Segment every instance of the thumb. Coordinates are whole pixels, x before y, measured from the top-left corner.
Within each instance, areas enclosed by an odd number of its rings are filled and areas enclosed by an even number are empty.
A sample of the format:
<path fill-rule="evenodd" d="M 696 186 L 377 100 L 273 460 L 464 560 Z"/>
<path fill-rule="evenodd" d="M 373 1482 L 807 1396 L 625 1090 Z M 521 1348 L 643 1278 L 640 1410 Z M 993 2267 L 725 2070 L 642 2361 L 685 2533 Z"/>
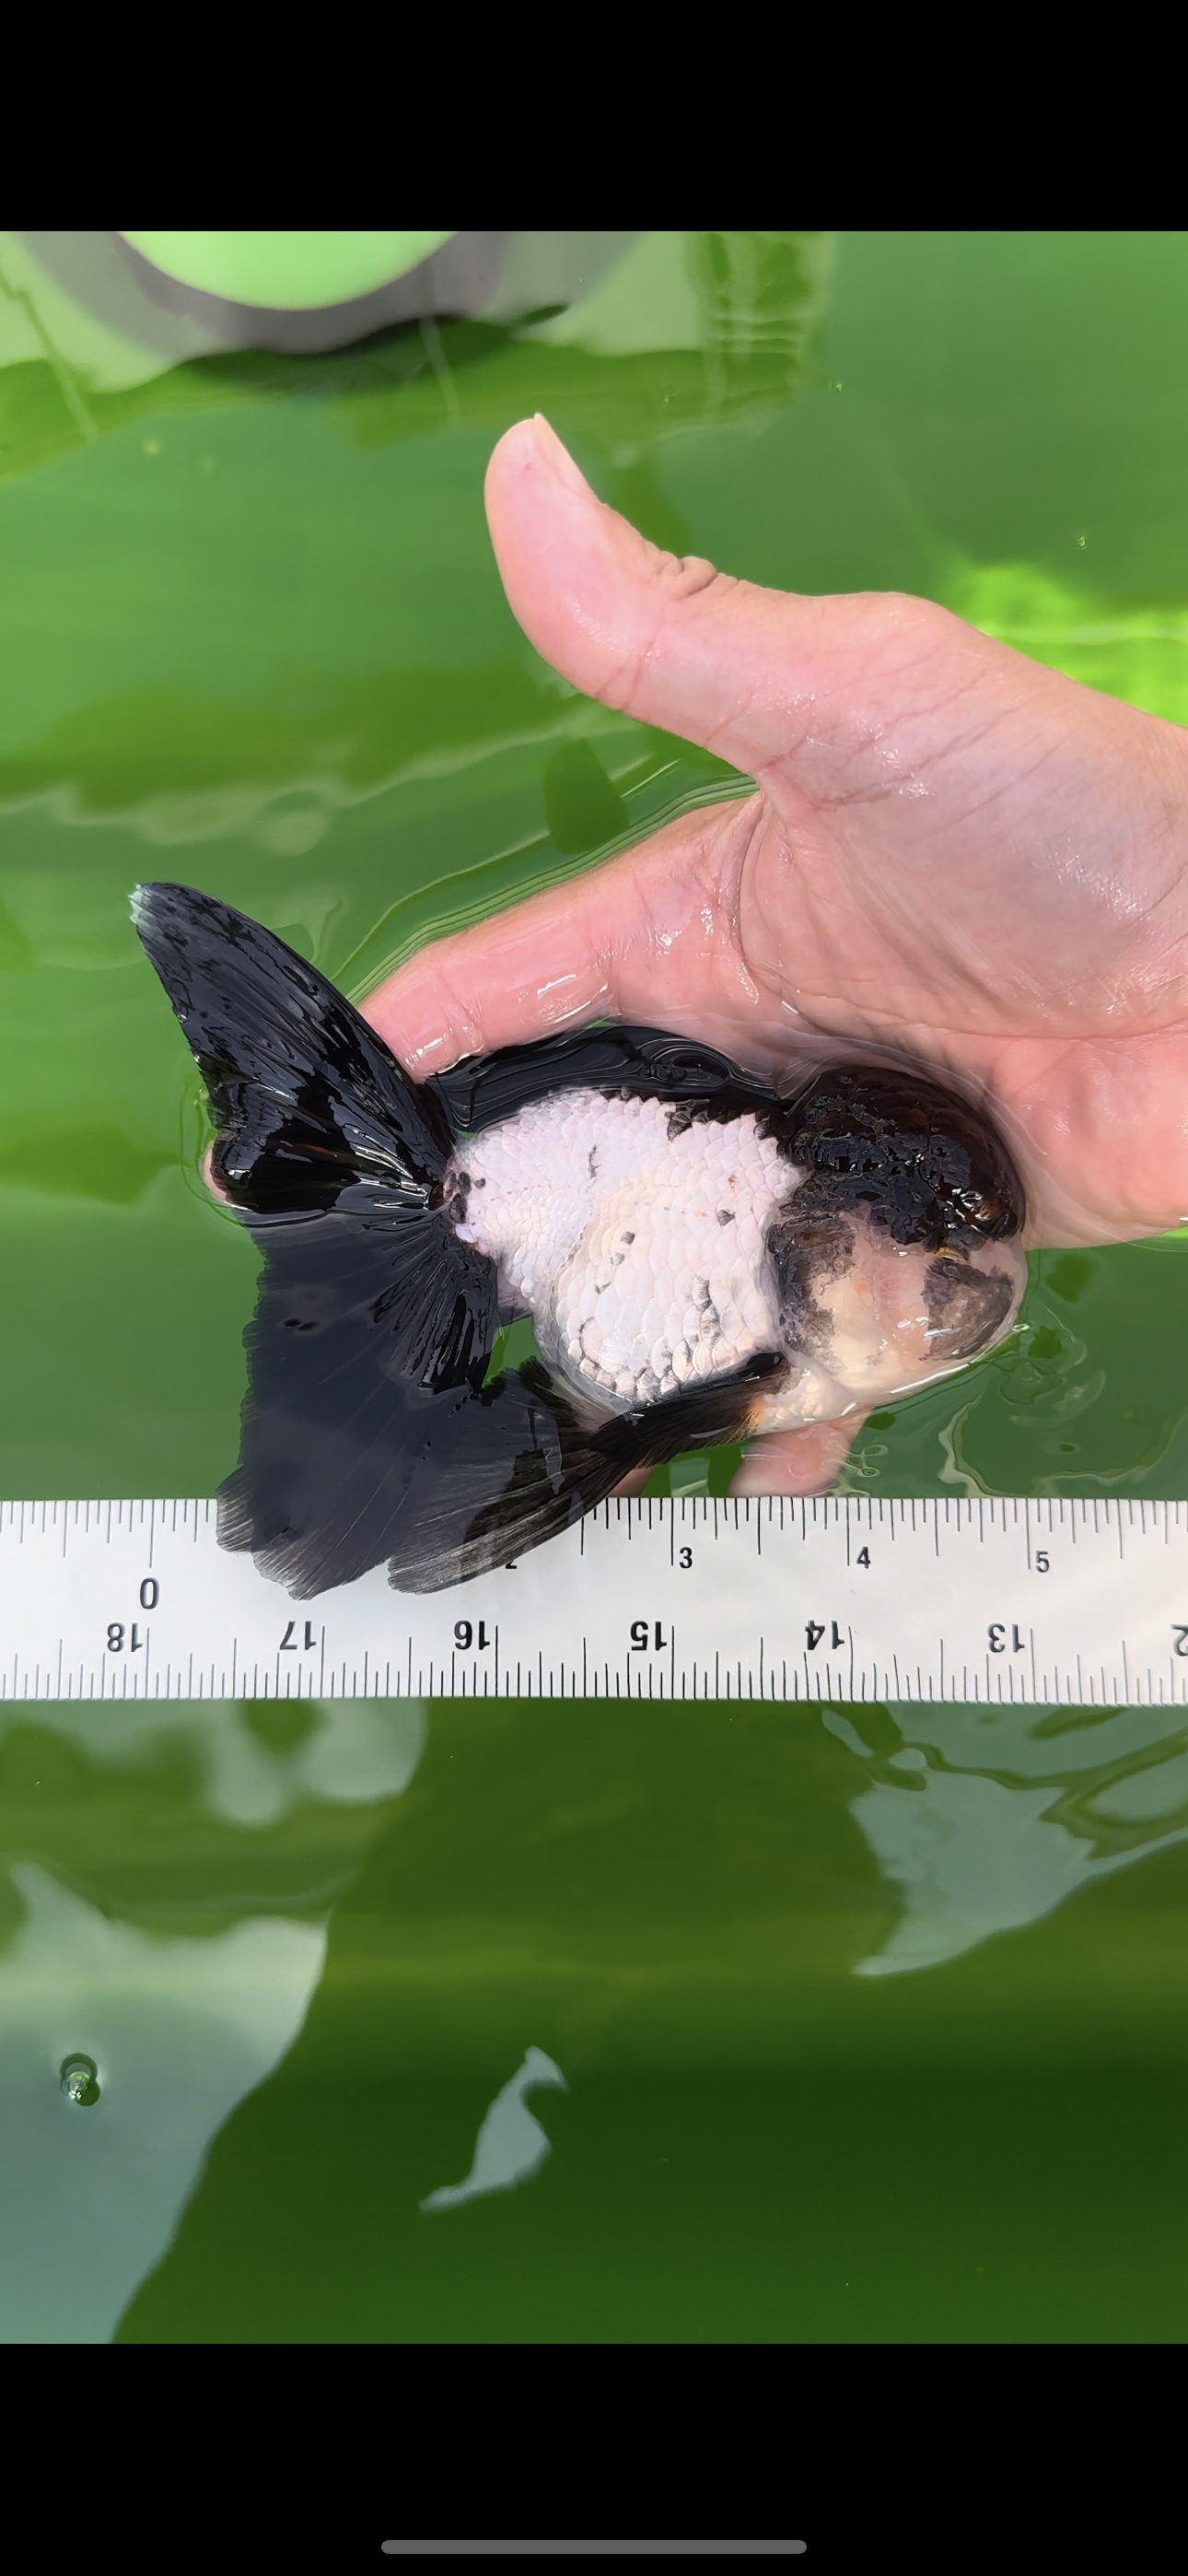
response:
<path fill-rule="evenodd" d="M 751 772 L 787 751 L 797 698 L 813 685 L 808 674 L 823 639 L 818 630 L 838 603 L 799 598 L 726 577 L 701 558 L 677 558 L 657 548 L 596 496 L 549 425 L 540 415 L 508 430 L 494 451 L 485 483 L 490 532 L 507 596 L 519 623 L 544 658 L 584 693 L 655 726 L 679 733 Z"/>

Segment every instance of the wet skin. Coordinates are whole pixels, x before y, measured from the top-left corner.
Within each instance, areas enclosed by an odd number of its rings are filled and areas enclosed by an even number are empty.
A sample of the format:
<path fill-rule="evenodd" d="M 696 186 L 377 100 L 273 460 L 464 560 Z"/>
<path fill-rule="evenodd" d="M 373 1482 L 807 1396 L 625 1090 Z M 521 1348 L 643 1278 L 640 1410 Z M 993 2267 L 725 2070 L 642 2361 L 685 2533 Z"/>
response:
<path fill-rule="evenodd" d="M 595 497 L 544 419 L 505 432 L 487 471 L 487 519 L 511 606 L 537 650 L 586 694 L 708 747 L 756 776 L 755 797 L 690 813 L 617 859 L 424 950 L 372 994 L 362 1011 L 416 1078 L 471 1055 L 611 1014 L 704 1038 L 767 1077 L 841 1040 L 889 1046 L 989 1097 L 1027 1186 L 1030 1243 L 1093 1244 L 1166 1231 L 1188 1212 L 1188 744 L 1181 730 L 1036 665 L 927 601 L 888 595 L 797 599 L 660 551 Z M 757 1440 L 733 1484 L 737 1492 L 817 1492 L 833 1480 L 859 1421 L 851 1417 Z"/>
<path fill-rule="evenodd" d="M 521 422 L 496 447 L 487 477 L 488 522 L 508 599 L 541 655 L 586 694 L 708 747 L 757 778 L 754 797 L 687 815 L 625 855 L 469 931 L 430 945 L 370 997 L 364 1012 L 413 1074 L 602 1015 L 634 1018 L 702 1038 L 770 1077 L 824 1041 L 871 1041 L 907 1053 L 990 1098 L 1027 1185 L 1033 1243 L 1095 1243 L 1166 1230 L 1188 1211 L 1188 746 L 1181 731 L 1035 665 L 929 602 L 890 595 L 808 599 L 761 589 L 657 550 L 595 497 L 545 422 Z M 858 1424 L 854 1416 L 756 1441 L 735 1490 L 808 1492 L 832 1481 Z"/>

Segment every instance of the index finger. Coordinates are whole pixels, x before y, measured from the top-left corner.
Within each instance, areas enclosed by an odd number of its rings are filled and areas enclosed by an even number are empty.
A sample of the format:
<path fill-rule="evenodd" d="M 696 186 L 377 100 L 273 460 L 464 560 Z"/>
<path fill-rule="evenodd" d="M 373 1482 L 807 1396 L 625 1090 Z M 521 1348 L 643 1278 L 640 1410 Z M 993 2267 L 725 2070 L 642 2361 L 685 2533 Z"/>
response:
<path fill-rule="evenodd" d="M 739 883 L 761 801 L 757 796 L 681 816 L 638 847 L 483 923 L 428 945 L 359 1005 L 364 1016 L 418 1080 L 466 1056 L 532 1040 L 602 1016 L 647 1022 L 714 1042 L 766 1069 L 779 1005 L 758 989 L 745 967 L 737 936 Z"/>

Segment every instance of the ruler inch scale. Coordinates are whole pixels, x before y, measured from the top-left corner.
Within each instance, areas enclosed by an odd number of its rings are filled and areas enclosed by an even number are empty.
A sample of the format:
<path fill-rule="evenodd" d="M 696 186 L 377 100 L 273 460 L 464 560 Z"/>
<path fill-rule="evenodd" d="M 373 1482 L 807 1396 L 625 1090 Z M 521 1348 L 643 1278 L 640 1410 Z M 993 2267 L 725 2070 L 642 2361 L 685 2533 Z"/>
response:
<path fill-rule="evenodd" d="M 905 1500 L 850 1497 L 615 1499 L 516 1564 L 433 1596 L 394 1593 L 383 1569 L 300 1604 L 243 1557 L 220 1549 L 212 1500 L 45 1501 L 0 1503 L 0 1702 L 470 1696 L 1079 1705 L 1188 1705 L 1188 1502 L 963 1497 Z"/>

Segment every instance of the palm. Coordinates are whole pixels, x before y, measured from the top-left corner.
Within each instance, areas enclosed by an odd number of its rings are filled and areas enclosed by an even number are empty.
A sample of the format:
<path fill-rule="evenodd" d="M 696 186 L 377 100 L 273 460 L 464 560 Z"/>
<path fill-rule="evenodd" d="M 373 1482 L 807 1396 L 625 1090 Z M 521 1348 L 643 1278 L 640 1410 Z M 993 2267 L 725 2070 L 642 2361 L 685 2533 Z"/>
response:
<path fill-rule="evenodd" d="M 415 1072 L 605 1012 L 701 1035 L 767 1072 L 837 1037 L 880 1041 L 971 1077 L 995 1102 L 1029 1183 L 1033 1240 L 1095 1241 L 1167 1228 L 1188 1212 L 1188 909 L 1184 879 L 1188 752 L 1180 732 L 1038 667 L 925 602 L 879 596 L 807 600 L 760 590 L 661 555 L 594 499 L 545 425 L 521 424 L 497 448 L 488 480 L 488 516 L 510 602 L 537 648 L 585 692 L 717 751 L 758 780 L 756 796 L 685 817 L 622 858 L 421 955 L 373 996 L 367 1012 Z"/>
<path fill-rule="evenodd" d="M 664 860 L 692 873 L 715 902 L 715 938 L 686 934 L 671 956 L 664 1015 L 698 1012 L 697 1025 L 745 1053 L 779 1063 L 807 1031 L 882 1041 L 974 1077 L 997 1105 L 1028 1176 L 1036 1239 L 1102 1240 L 1178 1223 L 1188 1206 L 1184 1111 L 1188 1080 L 1184 987 L 1187 912 L 1172 806 L 1188 794 L 1188 765 L 1179 735 L 992 647 L 925 603 L 821 602 L 841 721 L 809 747 L 796 723 L 786 752 L 751 762 L 764 784 L 755 804 L 685 826 Z M 636 880 L 646 908 L 653 853 L 643 851 Z M 844 716 L 861 692 L 862 727 Z M 955 723 L 954 684 L 965 693 L 962 720 Z"/>

